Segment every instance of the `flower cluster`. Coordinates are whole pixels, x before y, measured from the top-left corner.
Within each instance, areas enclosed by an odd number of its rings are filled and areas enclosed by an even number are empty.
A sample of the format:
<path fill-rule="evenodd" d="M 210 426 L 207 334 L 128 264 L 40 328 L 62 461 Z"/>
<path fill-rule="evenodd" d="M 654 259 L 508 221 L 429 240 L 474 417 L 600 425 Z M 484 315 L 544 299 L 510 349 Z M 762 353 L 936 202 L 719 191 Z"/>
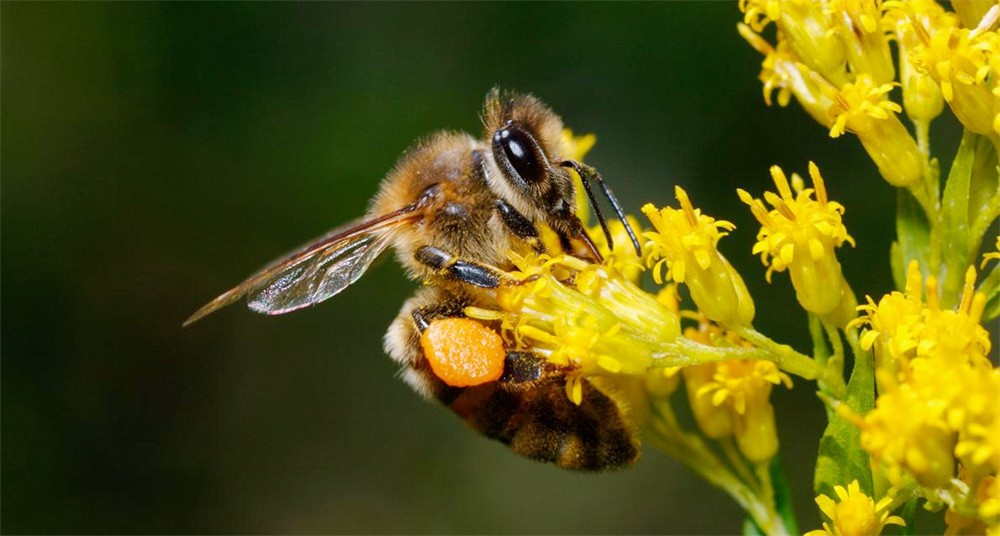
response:
<path fill-rule="evenodd" d="M 989 334 L 980 324 L 986 299 L 983 294 L 974 292 L 975 270 L 970 266 L 960 303 L 953 309 L 941 308 L 936 277 L 929 276 L 924 283 L 916 262 L 909 266 L 905 292 L 893 292 L 860 308 L 866 313 L 856 323 L 869 326 L 860 341 L 863 348 L 874 350 L 879 394 L 874 410 L 856 420 L 861 430 L 861 446 L 884 467 L 891 482 L 898 484 L 907 476 L 911 476 L 924 487 L 929 498 L 946 502 L 956 513 L 977 516 L 995 530 L 1000 522 L 1000 505 L 993 496 L 1000 464 L 1000 370 L 993 367 L 988 357 L 991 347 Z"/>
<path fill-rule="evenodd" d="M 928 165 L 925 150 L 928 125 L 947 103 L 966 128 L 996 141 L 1000 126 L 1000 39 L 995 28 L 1000 11 L 996 3 L 968 0 L 954 3 L 959 14 L 949 13 L 933 0 L 904 1 L 900 0 L 740 0 L 745 22 L 738 27 L 742 36 L 765 57 L 760 77 L 764 85 L 765 102 L 771 104 L 771 92 L 778 90 L 778 104 L 785 107 L 793 94 L 804 109 L 836 138 L 846 131 L 855 133 L 885 179 L 894 186 L 914 186 L 924 180 Z M 913 138 L 896 115 L 903 109 L 888 98 L 896 82 L 896 63 L 906 112 L 916 127 L 917 140 Z M 776 45 L 771 45 L 759 34 L 772 23 L 776 28 Z M 893 61 L 889 44 L 895 40 L 899 51 L 898 62 Z"/>
<path fill-rule="evenodd" d="M 791 379 L 771 361 L 734 360 L 696 365 L 682 369 L 687 389 L 688 400 L 697 424 L 704 435 L 713 439 L 734 437 L 741 452 L 751 461 L 760 462 L 770 460 L 777 453 L 778 443 L 773 406 L 770 402 L 771 388 L 782 383 L 788 388 L 792 387 Z M 705 319 L 696 327 L 685 328 L 684 334 L 687 338 L 708 345 L 723 345 L 748 348 L 752 346 L 733 333 L 724 330 Z"/>
<path fill-rule="evenodd" d="M 982 254 L 981 247 L 1000 212 L 1000 192 L 996 191 L 1000 142 L 1000 5 L 992 0 L 952 2 L 954 13 L 932 0 L 741 0 L 740 34 L 764 56 L 760 74 L 765 102 L 785 106 L 793 99 L 834 138 L 856 135 L 885 182 L 900 189 L 900 215 L 890 261 L 899 290 L 859 307 L 836 250 L 855 241 L 843 223 L 844 206 L 830 199 L 818 166 L 809 162 L 810 188 L 800 176 L 771 167 L 775 190 L 756 198 L 741 188 L 736 192 L 760 224 L 752 250 L 767 268 L 766 281 L 787 270 L 800 307 L 808 314 L 814 355 L 806 356 L 754 330 L 756 307 L 743 278 L 717 247 L 736 226 L 701 212 L 682 188 L 674 188 L 678 206 L 641 208 L 649 223 L 645 230 L 631 216 L 628 223 L 644 239 L 642 256 L 630 248 L 621 223 L 612 221 L 613 250 L 596 227 L 591 233 L 606 262 L 597 265 L 567 256 L 524 255 L 513 258 L 517 268 L 497 294 L 497 310 L 469 310 L 470 317 L 497 321 L 507 345 L 537 354 L 567 374 L 566 395 L 579 402 L 584 377 L 626 393 L 650 444 L 675 457 L 735 499 L 763 533 L 795 532 L 795 520 L 779 512 L 771 466 L 779 448 L 770 396 L 774 385 L 791 386 L 790 375 L 817 381 L 821 398 L 829 403 L 829 424 L 819 447 L 815 485 L 824 528 L 808 534 L 877 534 L 889 525 L 909 525 L 913 517 L 899 506 L 922 500 L 929 509 L 944 508 L 949 533 L 1000 533 L 1000 370 L 990 361 L 991 338 L 981 323 L 1000 315 L 1000 262 L 978 284 L 974 267 L 1000 258 L 1000 237 L 995 237 L 998 251 Z M 947 107 L 967 130 L 943 187 L 930 148 L 929 125 Z M 581 158 L 594 140 L 566 135 L 566 153 Z M 662 289 L 655 295 L 641 290 L 644 269 Z M 684 401 L 693 424 L 687 425 L 675 406 Z M 849 351 L 854 357 L 849 383 L 843 374 Z M 912 134 L 898 116 L 905 112 L 913 127 Z"/>

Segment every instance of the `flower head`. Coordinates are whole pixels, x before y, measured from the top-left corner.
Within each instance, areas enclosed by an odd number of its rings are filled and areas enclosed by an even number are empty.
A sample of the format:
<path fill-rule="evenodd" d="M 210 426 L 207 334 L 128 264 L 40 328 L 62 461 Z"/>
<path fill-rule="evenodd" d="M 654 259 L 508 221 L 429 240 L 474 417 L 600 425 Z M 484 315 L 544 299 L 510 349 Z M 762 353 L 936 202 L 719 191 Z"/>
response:
<path fill-rule="evenodd" d="M 936 81 L 940 87 L 944 99 L 964 126 L 974 132 L 995 138 L 997 134 L 994 125 L 1000 112 L 1000 88 L 997 84 L 997 78 L 1000 73 L 1000 36 L 994 28 L 1000 15 L 1000 9 L 995 5 L 984 14 L 977 27 L 960 27 L 953 17 L 928 18 L 921 24 L 914 24 L 918 41 L 912 49 L 910 60 L 918 71 L 925 73 Z"/>
<path fill-rule="evenodd" d="M 528 350 L 566 372 L 570 379 L 567 385 L 567 395 L 578 404 L 581 400 L 582 392 L 580 381 L 583 377 L 607 375 L 626 375 L 638 377 L 644 375 L 657 359 L 665 360 L 663 346 L 672 342 L 680 333 L 680 320 L 677 314 L 623 277 L 612 264 L 596 265 L 574 257 L 530 254 L 526 256 L 511 255 L 517 270 L 508 274 L 508 278 L 522 282 L 499 287 L 496 294 L 498 310 L 467 307 L 464 313 L 471 318 L 500 322 L 500 330 L 507 341 L 519 350 Z"/>
<path fill-rule="evenodd" d="M 823 315 L 833 312 L 845 298 L 845 283 L 834 250 L 846 243 L 855 244 L 842 222 L 843 206 L 836 202 L 828 200 L 824 181 L 816 165 L 810 161 L 809 168 L 815 188 L 805 189 L 801 179 L 795 174 L 791 184 L 778 166 L 772 166 L 771 171 L 778 193 L 766 192 L 764 198 L 773 208 L 769 211 L 762 200 L 753 198 L 745 190 L 737 190 L 741 200 L 750 206 L 752 213 L 762 226 L 757 235 L 757 241 L 752 250 L 754 254 L 760 254 L 763 264 L 768 267 L 766 277 L 769 282 L 772 273 L 789 270 L 799 303 L 808 311 Z"/>
<path fill-rule="evenodd" d="M 823 530 L 809 531 L 805 536 L 822 536 L 826 535 L 845 536 L 879 535 L 884 527 L 891 524 L 905 526 L 904 520 L 897 516 L 891 516 L 887 508 L 892 502 L 891 498 L 885 497 L 877 503 L 861 491 L 859 483 L 856 479 L 846 489 L 842 486 L 835 486 L 836 500 L 824 494 L 817 496 L 815 500 L 824 516 L 830 521 L 823 523 Z"/>
<path fill-rule="evenodd" d="M 741 0 L 740 8 L 744 13 L 744 22 L 755 32 L 761 32 L 768 23 L 775 22 L 778 28 L 779 40 L 786 39 L 794 52 L 810 68 L 830 80 L 842 83 L 847 75 L 843 40 L 834 32 L 830 17 L 824 8 L 826 3 L 807 0 Z"/>
<path fill-rule="evenodd" d="M 824 11 L 831 25 L 831 32 L 837 35 L 843 43 L 850 69 L 856 76 L 862 74 L 869 76 L 879 84 L 890 83 L 895 75 L 885 29 L 882 24 L 881 2 L 868 0 L 828 0 L 825 4 Z"/>
<path fill-rule="evenodd" d="M 889 470 L 890 478 L 898 478 L 905 470 L 927 488 L 943 488 L 950 482 L 959 463 L 969 473 L 980 477 L 1000 472 L 1000 406 L 1000 370 L 994 368 L 988 358 L 991 344 L 988 332 L 979 324 L 986 296 L 974 292 L 975 272 L 971 267 L 967 273 L 965 288 L 959 304 L 955 309 L 943 309 L 940 304 L 936 277 L 931 276 L 923 283 L 917 263 L 909 264 L 905 293 L 893 292 L 876 303 L 869 298 L 867 305 L 859 307 L 865 314 L 855 322 L 870 327 L 860 339 L 861 347 L 875 351 L 879 393 L 875 407 L 860 423 L 862 447 Z"/>
<path fill-rule="evenodd" d="M 753 301 L 741 277 L 717 249 L 717 242 L 735 227 L 729 222 L 715 219 L 694 208 L 684 190 L 677 186 L 675 192 L 681 208 L 668 207 L 658 210 L 650 203 L 641 208 L 656 230 L 642 234 L 648 241 L 645 246 L 649 251 L 648 264 L 652 267 L 654 280 L 658 283 L 663 281 L 662 271 L 666 268 L 666 279 L 687 285 L 696 304 L 707 317 L 718 322 L 730 322 L 741 325 L 749 325 L 754 315 Z"/>
<path fill-rule="evenodd" d="M 740 23 L 738 30 L 741 36 L 759 52 L 764 55 L 759 78 L 763 85 L 763 98 L 769 107 L 772 103 L 772 93 L 777 90 L 777 102 L 779 106 L 786 107 L 793 95 L 802 107 L 818 122 L 828 128 L 830 126 L 828 112 L 834 103 L 821 88 L 814 71 L 800 60 L 783 34 L 779 33 L 776 46 L 772 46 L 748 26 Z"/>
<path fill-rule="evenodd" d="M 895 114 L 901 111 L 900 106 L 888 99 L 887 95 L 894 85 L 887 83 L 879 84 L 868 74 L 860 74 L 855 81 L 838 88 L 824 85 L 824 90 L 835 103 L 829 112 L 832 122 L 829 135 L 835 138 L 847 131 L 855 133 L 885 179 L 891 184 L 898 187 L 913 185 L 923 178 L 924 160 L 915 141 Z"/>
<path fill-rule="evenodd" d="M 892 29 L 899 51 L 899 78 L 903 91 L 903 105 L 909 117 L 915 121 L 929 122 L 941 113 L 944 104 L 940 89 L 932 77 L 922 69 L 918 70 L 913 64 L 911 57 L 914 49 L 921 46 L 918 32 L 926 33 L 928 27 L 944 24 L 953 24 L 939 21 L 940 17 L 954 19 L 954 14 L 946 11 L 935 0 L 888 0 L 883 5 L 883 24 Z"/>
<path fill-rule="evenodd" d="M 778 444 L 774 418 L 774 411 L 769 398 L 773 385 L 783 384 L 791 389 L 791 378 L 770 361 L 734 360 L 695 365 L 682 369 L 686 384 L 689 402 L 698 426 L 707 437 L 716 438 L 735 436 L 739 448 L 749 460 L 756 462 L 768 461 L 777 452 Z M 748 343 L 736 335 L 702 318 L 698 328 L 687 328 L 684 333 L 687 338 L 707 345 L 720 346 L 751 347 Z"/>

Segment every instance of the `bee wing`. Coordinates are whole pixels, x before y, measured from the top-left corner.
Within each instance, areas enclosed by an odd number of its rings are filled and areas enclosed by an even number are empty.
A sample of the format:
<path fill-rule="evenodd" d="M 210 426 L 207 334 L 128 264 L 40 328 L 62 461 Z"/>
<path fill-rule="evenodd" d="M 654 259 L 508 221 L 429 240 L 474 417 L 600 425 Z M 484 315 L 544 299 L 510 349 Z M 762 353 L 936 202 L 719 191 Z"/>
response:
<path fill-rule="evenodd" d="M 184 322 L 186 326 L 246 296 L 248 307 L 257 312 L 272 315 L 283 314 L 321 302 L 335 295 L 357 280 L 388 245 L 398 228 L 420 216 L 416 203 L 385 215 L 337 229 L 275 261 L 199 309 Z"/>

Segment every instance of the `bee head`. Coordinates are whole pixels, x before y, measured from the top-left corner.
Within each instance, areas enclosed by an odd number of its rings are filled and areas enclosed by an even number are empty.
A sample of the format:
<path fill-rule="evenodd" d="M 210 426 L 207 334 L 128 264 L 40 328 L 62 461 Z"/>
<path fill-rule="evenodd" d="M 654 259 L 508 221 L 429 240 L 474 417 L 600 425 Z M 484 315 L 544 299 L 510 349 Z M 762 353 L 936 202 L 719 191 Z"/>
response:
<path fill-rule="evenodd" d="M 559 165 L 562 161 L 561 146 L 562 120 L 534 96 L 509 93 L 494 89 L 487 97 L 483 118 L 494 159 L 500 172 L 499 177 L 487 177 L 492 189 L 531 219 L 540 219 L 550 222 L 562 220 L 571 215 L 574 198 L 574 187 L 570 174 Z"/>

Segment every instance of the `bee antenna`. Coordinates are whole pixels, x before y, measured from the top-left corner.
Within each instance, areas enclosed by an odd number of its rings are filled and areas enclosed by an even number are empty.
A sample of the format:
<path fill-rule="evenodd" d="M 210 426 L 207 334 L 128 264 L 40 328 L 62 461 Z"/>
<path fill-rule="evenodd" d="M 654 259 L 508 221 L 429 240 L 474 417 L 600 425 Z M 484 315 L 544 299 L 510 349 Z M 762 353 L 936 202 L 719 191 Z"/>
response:
<path fill-rule="evenodd" d="M 610 231 L 598 205 L 589 182 L 594 181 L 599 185 L 625 229 L 638 256 L 642 256 L 640 244 L 620 205 L 609 186 L 605 183 L 598 172 L 593 167 L 570 160 L 561 162 L 561 166 L 574 169 L 581 177 L 587 195 L 608 241 L 609 250 L 614 248 Z"/>

